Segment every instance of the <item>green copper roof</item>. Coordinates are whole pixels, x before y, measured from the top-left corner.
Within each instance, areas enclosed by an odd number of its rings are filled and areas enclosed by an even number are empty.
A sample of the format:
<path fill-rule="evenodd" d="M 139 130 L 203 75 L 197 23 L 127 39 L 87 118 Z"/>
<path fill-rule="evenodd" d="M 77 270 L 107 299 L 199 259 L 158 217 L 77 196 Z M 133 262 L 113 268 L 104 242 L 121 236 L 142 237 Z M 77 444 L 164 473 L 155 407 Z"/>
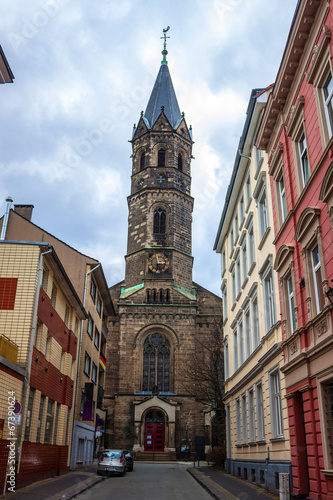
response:
<path fill-rule="evenodd" d="M 162 61 L 162 63 L 149 100 L 144 116 L 145 122 L 149 129 L 152 127 L 159 116 L 163 105 L 163 110 L 171 125 L 175 129 L 179 124 L 182 118 L 182 117 L 175 93 L 167 63 Z"/>

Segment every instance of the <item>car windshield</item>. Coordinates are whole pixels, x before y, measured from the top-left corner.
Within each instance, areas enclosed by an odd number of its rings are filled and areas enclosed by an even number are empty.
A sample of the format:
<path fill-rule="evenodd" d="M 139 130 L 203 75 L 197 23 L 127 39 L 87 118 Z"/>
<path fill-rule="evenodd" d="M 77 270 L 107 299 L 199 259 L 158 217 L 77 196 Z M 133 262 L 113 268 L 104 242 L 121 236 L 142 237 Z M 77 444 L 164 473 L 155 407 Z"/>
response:
<path fill-rule="evenodd" d="M 111 458 L 115 458 L 120 459 L 121 457 L 121 453 L 119 452 L 104 452 L 103 455 L 103 457 Z"/>

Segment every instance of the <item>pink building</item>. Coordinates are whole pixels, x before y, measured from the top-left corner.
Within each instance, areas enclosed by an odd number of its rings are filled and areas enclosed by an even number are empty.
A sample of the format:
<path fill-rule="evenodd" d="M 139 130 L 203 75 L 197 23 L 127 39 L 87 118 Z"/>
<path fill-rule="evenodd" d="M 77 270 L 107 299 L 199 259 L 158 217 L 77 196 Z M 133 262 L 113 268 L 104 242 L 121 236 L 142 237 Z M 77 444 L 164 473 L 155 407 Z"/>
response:
<path fill-rule="evenodd" d="M 292 462 L 292 493 L 295 498 L 333 499 L 333 307 L 327 295 L 333 279 L 333 69 L 332 61 L 333 47 L 333 1 L 299 0 L 273 90 L 268 101 L 255 144 L 268 153 L 270 182 L 272 187 L 276 253 L 274 265 L 279 275 L 285 364 L 282 369 L 285 374 Z"/>

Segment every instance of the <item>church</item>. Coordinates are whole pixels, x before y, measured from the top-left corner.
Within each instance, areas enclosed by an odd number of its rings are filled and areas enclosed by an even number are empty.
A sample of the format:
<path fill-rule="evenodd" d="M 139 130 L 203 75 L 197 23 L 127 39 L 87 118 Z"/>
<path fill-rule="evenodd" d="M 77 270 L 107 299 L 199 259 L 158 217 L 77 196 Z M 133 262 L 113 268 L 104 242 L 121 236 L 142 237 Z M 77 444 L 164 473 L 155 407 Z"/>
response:
<path fill-rule="evenodd" d="M 191 195 L 192 128 L 187 126 L 184 115 L 180 110 L 168 67 L 165 30 L 163 59 L 147 106 L 133 130 L 131 191 L 128 197 L 128 235 L 125 276 L 123 281 L 111 287 L 110 291 L 117 315 L 109 323 L 106 377 L 104 400 L 107 416 L 104 447 L 129 448 L 142 457 L 158 456 L 173 459 L 182 456 L 182 452 L 203 456 L 211 445 L 212 394 L 205 402 L 199 400 L 195 390 L 190 391 L 184 387 L 184 376 L 198 357 L 198 350 L 216 334 L 221 335 L 221 298 L 192 281 L 193 258 L 192 253 L 192 216 L 194 200 Z"/>

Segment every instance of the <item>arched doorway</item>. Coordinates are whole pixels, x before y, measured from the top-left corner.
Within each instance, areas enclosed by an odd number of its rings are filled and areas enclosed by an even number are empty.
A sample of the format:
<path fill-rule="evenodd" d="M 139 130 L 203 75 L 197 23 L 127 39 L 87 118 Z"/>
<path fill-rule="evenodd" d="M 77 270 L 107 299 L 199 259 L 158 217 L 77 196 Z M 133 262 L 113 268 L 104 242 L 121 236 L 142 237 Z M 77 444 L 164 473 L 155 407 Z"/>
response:
<path fill-rule="evenodd" d="M 155 409 L 148 412 L 145 418 L 145 429 L 144 446 L 144 450 L 148 452 L 163 452 L 164 450 L 165 421 L 164 414 L 160 411 Z"/>

